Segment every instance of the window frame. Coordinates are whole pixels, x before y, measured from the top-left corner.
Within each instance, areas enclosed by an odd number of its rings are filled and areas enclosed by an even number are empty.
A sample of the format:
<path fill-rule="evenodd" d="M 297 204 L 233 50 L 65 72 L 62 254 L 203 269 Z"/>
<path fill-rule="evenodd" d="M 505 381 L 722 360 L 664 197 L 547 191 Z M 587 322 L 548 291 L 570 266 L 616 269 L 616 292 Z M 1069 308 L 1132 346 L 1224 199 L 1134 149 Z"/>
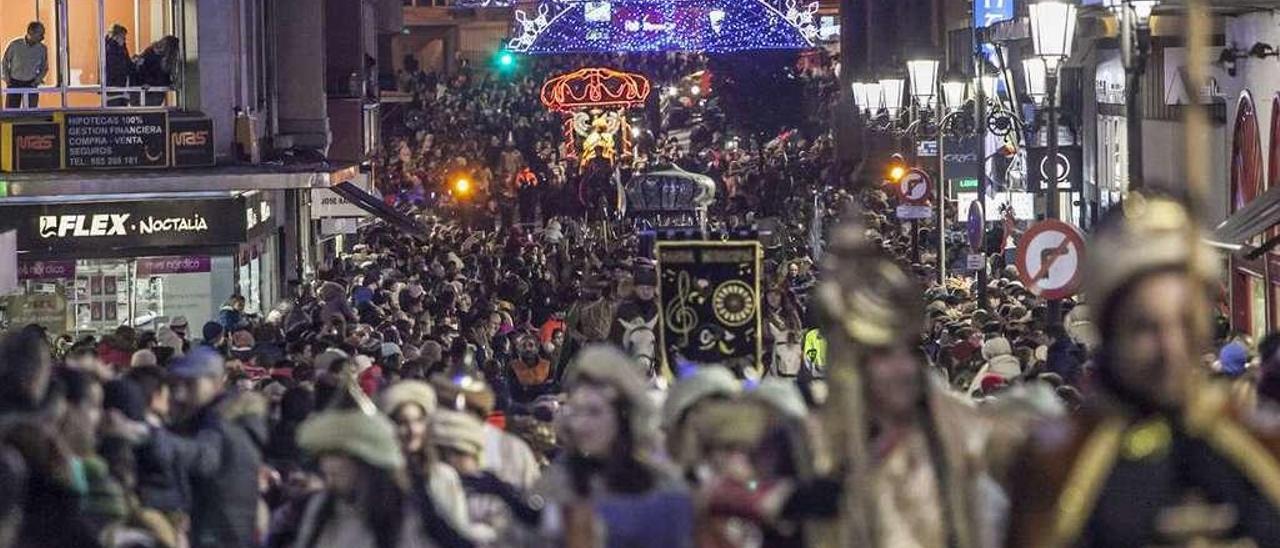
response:
<path fill-rule="evenodd" d="M 184 93 L 180 86 L 165 88 L 165 99 L 163 105 L 130 105 L 114 106 L 108 105 L 109 95 L 116 93 L 142 94 L 148 91 L 155 92 L 158 88 L 143 86 L 108 87 L 106 83 L 106 49 L 102 43 L 97 49 L 98 83 L 89 85 L 70 85 L 71 67 L 69 38 L 70 0 L 54 0 L 53 22 L 39 20 L 39 0 L 35 0 L 37 7 L 36 21 L 46 24 L 46 37 L 52 35 L 57 43 L 47 45 L 54 57 L 51 68 L 56 67 L 57 77 L 54 85 L 44 85 L 33 88 L 0 88 L 0 99 L 12 94 L 41 94 L 54 93 L 59 95 L 59 106 L 34 108 L 0 109 L 0 115 L 46 112 L 82 109 L 121 110 L 180 109 L 184 102 Z M 162 0 L 169 4 L 168 16 L 163 25 L 178 37 L 183 26 L 183 0 Z M 141 23 L 140 10 L 140 0 L 133 0 L 133 51 L 136 56 L 144 49 L 138 29 Z M 89 0 L 96 3 L 97 40 L 105 40 L 108 28 L 106 22 L 106 0 Z M 69 94 L 86 94 L 95 91 L 99 99 L 97 106 L 77 107 L 68 106 Z M 178 64 L 177 82 L 185 82 L 185 52 L 179 52 L 182 58 Z M 173 91 L 173 101 L 169 100 Z"/>

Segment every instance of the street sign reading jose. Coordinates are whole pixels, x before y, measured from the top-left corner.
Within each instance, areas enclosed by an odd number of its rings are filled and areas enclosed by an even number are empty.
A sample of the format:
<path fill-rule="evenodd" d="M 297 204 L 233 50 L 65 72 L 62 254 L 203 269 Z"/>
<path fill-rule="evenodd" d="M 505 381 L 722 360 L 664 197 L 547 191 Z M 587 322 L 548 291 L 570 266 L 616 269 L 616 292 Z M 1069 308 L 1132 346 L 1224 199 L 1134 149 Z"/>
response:
<path fill-rule="evenodd" d="M 927 173 L 919 169 L 911 169 L 902 179 L 898 186 L 898 193 L 904 202 L 913 205 L 920 205 L 926 203 L 931 195 L 932 182 Z"/>
<path fill-rule="evenodd" d="M 1023 235 L 1018 247 L 1015 262 L 1021 281 L 1028 290 L 1046 299 L 1053 300 L 1066 298 L 1075 294 L 1080 286 L 1085 249 L 1084 238 L 1076 227 L 1058 220 L 1046 220 L 1034 225 Z"/>

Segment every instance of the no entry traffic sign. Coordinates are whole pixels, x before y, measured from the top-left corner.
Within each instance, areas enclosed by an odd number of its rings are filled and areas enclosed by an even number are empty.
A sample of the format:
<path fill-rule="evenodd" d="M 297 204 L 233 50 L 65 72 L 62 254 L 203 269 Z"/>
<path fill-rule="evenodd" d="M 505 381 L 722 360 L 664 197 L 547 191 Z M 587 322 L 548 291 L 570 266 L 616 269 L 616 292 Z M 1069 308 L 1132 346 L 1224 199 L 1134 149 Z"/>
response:
<path fill-rule="evenodd" d="M 911 169 L 902 179 L 899 184 L 898 191 L 903 201 L 913 205 L 919 205 L 927 202 L 931 193 L 932 183 L 928 175 L 924 171 L 917 169 Z"/>
<path fill-rule="evenodd" d="M 1080 285 L 1085 249 L 1084 238 L 1076 227 L 1058 220 L 1045 220 L 1031 227 L 1022 237 L 1017 249 L 1016 266 L 1022 282 L 1027 289 L 1046 299 L 1053 300 L 1066 298 L 1075 294 Z"/>

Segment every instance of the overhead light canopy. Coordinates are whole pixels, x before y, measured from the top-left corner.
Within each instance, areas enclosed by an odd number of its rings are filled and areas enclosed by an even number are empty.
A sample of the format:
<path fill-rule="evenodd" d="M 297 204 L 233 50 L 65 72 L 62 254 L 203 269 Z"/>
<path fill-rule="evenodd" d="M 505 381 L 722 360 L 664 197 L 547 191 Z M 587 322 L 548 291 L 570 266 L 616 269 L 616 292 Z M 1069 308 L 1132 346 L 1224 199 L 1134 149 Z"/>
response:
<path fill-rule="evenodd" d="M 1036 57 L 1032 57 L 1022 61 L 1024 76 L 1026 83 L 1027 92 L 1037 103 L 1043 101 L 1047 95 L 1047 67 L 1044 58 Z"/>
<path fill-rule="evenodd" d="M 1060 0 L 1042 0 L 1028 5 L 1030 17 L 1031 34 L 1035 55 L 1044 58 L 1048 71 L 1056 71 L 1062 62 L 1071 55 L 1076 25 L 1076 6 L 1071 2 Z"/>
<path fill-rule="evenodd" d="M 944 101 L 947 108 L 953 110 L 959 109 L 963 104 L 966 98 L 967 85 L 964 80 L 951 80 L 945 81 L 941 84 Z"/>
<path fill-rule="evenodd" d="M 918 59 L 907 62 L 907 68 L 911 86 L 911 94 L 922 104 L 927 104 L 930 98 L 934 96 L 938 77 L 939 61 L 934 59 Z"/>

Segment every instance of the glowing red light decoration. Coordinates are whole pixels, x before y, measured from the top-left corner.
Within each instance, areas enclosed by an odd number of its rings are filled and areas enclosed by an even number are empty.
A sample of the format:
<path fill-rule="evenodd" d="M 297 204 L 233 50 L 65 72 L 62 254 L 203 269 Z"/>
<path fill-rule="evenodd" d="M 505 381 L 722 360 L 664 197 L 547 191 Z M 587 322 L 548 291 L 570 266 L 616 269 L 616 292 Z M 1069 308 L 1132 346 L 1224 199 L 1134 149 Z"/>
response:
<path fill-rule="evenodd" d="M 541 90 L 541 100 L 547 108 L 554 111 L 567 112 L 583 109 L 600 108 L 625 108 L 641 106 L 646 102 L 651 90 L 650 81 L 642 75 L 605 68 L 591 67 L 556 76 L 547 80 Z"/>

